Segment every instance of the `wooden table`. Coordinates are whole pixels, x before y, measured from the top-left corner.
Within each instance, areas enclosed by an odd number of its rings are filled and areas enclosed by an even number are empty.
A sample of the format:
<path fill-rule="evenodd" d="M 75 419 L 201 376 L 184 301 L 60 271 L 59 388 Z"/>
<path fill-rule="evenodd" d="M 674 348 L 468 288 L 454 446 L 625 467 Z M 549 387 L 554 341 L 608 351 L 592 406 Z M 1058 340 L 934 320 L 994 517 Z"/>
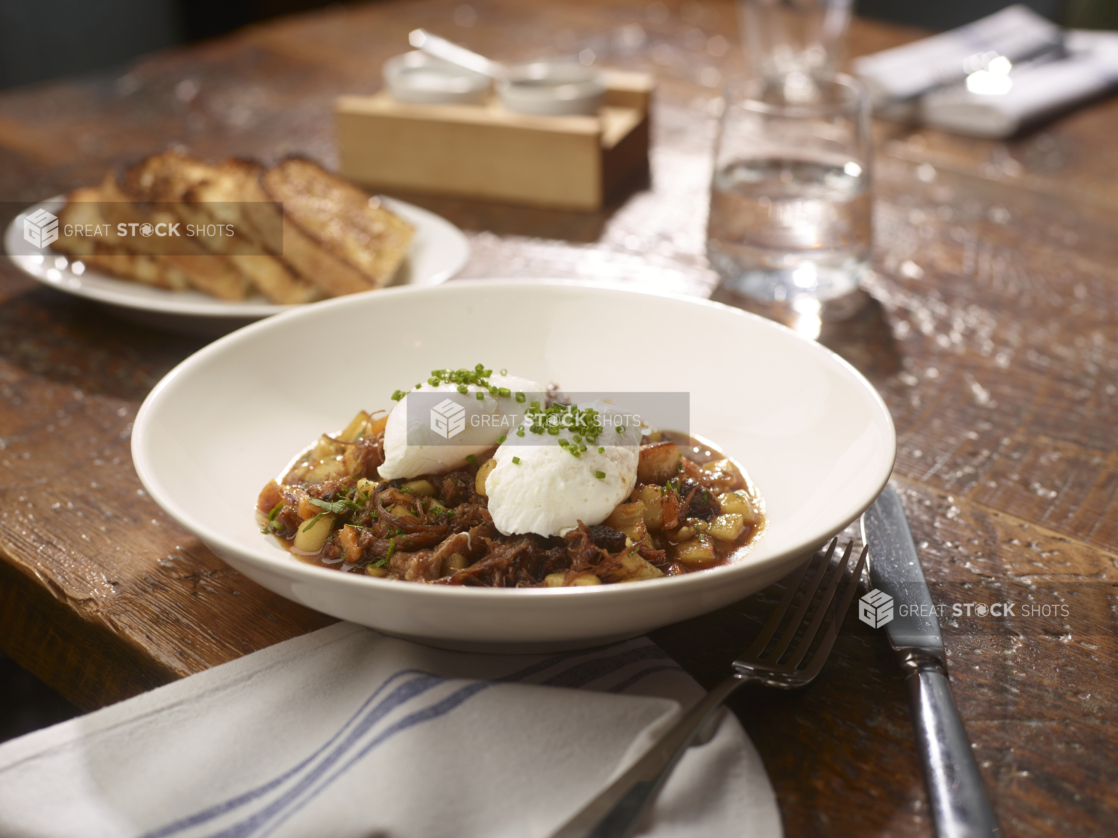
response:
<path fill-rule="evenodd" d="M 874 300 L 853 321 L 825 326 L 821 339 L 856 365 L 879 388 L 894 415 L 900 440 L 895 475 L 938 602 L 1018 602 L 1014 618 L 945 620 L 954 692 L 1007 836 L 1110 834 L 1118 811 L 1118 640 L 1118 153 L 1118 100 L 1095 103 L 1021 140 L 1001 144 L 879 124 L 875 274 L 866 285 Z M 382 61 L 405 48 L 407 31 L 425 25 L 501 59 L 592 49 L 598 62 L 658 73 L 651 176 L 600 213 L 576 214 L 407 195 L 466 229 L 474 250 L 465 277 L 602 277 L 708 296 L 716 282 L 703 254 L 708 183 L 718 86 L 744 69 L 732 3 L 429 1 L 339 8 L 259 26 L 220 41 L 161 53 L 121 73 L 0 94 L 0 184 L 11 209 L 99 179 L 106 168 L 176 143 L 202 156 L 307 154 L 333 165 L 331 102 L 337 93 L 375 91 Z M 129 456 L 129 431 L 138 406 L 160 376 L 204 342 L 127 324 L 91 304 L 42 288 L 5 263 L 0 266 L 0 638 L 3 650 L 83 709 L 96 708 L 330 623 L 329 619 L 268 594 L 231 570 L 167 518 L 139 487 Z M 735 706 L 771 773 L 789 836 L 926 836 L 930 828 L 900 672 L 880 634 L 850 617 L 824 675 L 808 691 L 749 695 Z M 709 617 L 657 631 L 654 637 L 706 685 L 718 679 L 765 607 L 752 600 Z M 863 21 L 853 25 L 852 52 L 871 52 L 920 34 Z M 1069 617 L 1027 617 L 1019 612 L 1026 603 L 1068 605 Z"/>

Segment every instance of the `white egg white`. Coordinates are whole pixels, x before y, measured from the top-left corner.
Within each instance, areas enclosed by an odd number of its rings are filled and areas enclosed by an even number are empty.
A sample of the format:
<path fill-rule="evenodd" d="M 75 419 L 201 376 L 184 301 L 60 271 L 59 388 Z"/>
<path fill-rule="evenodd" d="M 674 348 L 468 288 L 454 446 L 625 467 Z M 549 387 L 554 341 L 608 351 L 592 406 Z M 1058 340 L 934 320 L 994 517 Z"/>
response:
<path fill-rule="evenodd" d="M 496 464 L 486 479 L 489 512 L 497 529 L 505 535 L 529 533 L 552 537 L 581 521 L 588 526 L 602 523 L 632 491 L 636 482 L 641 430 L 635 423 L 624 423 L 626 415 L 611 405 L 597 401 L 579 405 L 580 409 L 593 408 L 599 412 L 603 430 L 596 443 L 587 443 L 587 450 L 577 458 L 558 442 L 560 438 L 570 439 L 572 434 L 565 431 L 558 436 L 527 433 L 522 438 L 512 434 L 495 452 Z M 614 430 L 618 424 L 625 428 L 622 434 Z"/>
<path fill-rule="evenodd" d="M 514 397 L 495 397 L 477 385 L 467 385 L 468 393 L 460 394 L 455 383 L 423 384 L 403 397 L 392 410 L 386 423 L 384 439 L 385 462 L 377 470 L 382 479 L 412 478 L 428 474 L 440 474 L 466 465 L 468 456 L 480 454 L 497 445 L 501 436 L 511 434 L 522 420 L 531 401 L 542 398 L 543 389 L 538 383 L 516 376 L 495 374 L 488 377 L 489 385 L 527 394 L 524 402 L 517 402 Z M 468 419 L 464 429 L 447 439 L 431 427 L 431 408 L 434 401 L 430 396 L 415 398 L 419 394 L 447 394 L 447 398 L 466 409 Z M 475 394 L 480 392 L 484 395 L 480 401 Z"/>

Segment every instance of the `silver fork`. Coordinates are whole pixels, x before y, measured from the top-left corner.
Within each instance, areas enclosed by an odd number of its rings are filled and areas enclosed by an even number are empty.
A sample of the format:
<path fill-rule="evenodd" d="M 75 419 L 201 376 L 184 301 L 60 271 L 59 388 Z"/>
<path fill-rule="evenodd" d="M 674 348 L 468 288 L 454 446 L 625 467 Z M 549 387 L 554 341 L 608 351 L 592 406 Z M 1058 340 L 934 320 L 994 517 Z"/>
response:
<path fill-rule="evenodd" d="M 716 686 L 672 727 L 634 764 L 553 834 L 550 838 L 626 838 L 630 836 L 674 766 L 711 715 L 742 685 L 751 682 L 789 690 L 807 685 L 818 675 L 831 651 L 860 579 L 867 551 L 863 548 L 852 572 L 846 573 L 854 544 L 849 542 L 806 626 L 807 614 L 828 573 L 838 540 L 833 539 L 821 562 L 806 561 L 790 581 L 783 597 L 756 640 L 733 663 L 734 674 Z M 813 641 L 823 626 L 829 607 L 844 579 L 848 580 L 818 644 L 812 649 Z M 798 592 L 802 594 L 799 604 L 774 645 L 769 648 Z M 802 583 L 812 564 L 817 565 L 808 584 Z"/>

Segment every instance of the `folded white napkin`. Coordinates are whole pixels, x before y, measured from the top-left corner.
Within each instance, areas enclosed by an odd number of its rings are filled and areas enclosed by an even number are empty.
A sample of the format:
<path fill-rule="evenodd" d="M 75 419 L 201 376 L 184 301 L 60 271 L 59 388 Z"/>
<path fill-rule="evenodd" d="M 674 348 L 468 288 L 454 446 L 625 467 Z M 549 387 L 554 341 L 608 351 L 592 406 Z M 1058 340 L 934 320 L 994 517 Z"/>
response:
<path fill-rule="evenodd" d="M 0 745 L 0 835 L 165 838 L 291 836 L 401 836 L 479 838 L 546 836 L 645 750 L 653 737 L 702 693 L 698 685 L 646 638 L 584 652 L 547 656 L 493 656 L 448 652 L 400 641 L 351 624 L 337 624 L 65 723 Z M 724 713 L 710 736 L 688 751 L 661 792 L 643 835 L 657 836 L 776 836 L 782 833 L 773 795 L 760 759 L 732 714 Z"/>
<path fill-rule="evenodd" d="M 1015 68 L 1005 79 L 1001 92 L 976 93 L 963 84 L 930 93 L 919 100 L 915 118 L 924 124 L 972 136 L 998 138 L 1011 136 L 1026 126 L 1052 116 L 1118 86 L 1118 32 L 1068 31 L 1065 40 L 1067 54 L 1064 58 Z M 1003 81 L 996 77 L 987 80 L 997 83 Z"/>
<path fill-rule="evenodd" d="M 1013 5 L 971 24 L 911 43 L 856 59 L 853 64 L 855 74 L 867 85 L 875 107 L 910 99 L 940 86 L 961 80 L 980 66 L 969 66 L 968 61 L 990 53 L 1003 56 L 1014 62 L 1034 55 L 1051 46 L 1059 44 L 1062 33 L 1059 27 L 1022 5 Z"/>

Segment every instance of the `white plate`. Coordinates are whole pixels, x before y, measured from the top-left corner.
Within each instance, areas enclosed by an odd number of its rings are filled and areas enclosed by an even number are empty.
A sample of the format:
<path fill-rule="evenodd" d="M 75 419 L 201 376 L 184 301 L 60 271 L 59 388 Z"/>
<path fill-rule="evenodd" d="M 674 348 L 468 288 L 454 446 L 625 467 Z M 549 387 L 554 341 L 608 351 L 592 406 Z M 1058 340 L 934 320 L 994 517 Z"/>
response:
<path fill-rule="evenodd" d="M 30 276 L 53 288 L 111 306 L 126 316 L 155 326 L 202 333 L 224 332 L 281 312 L 302 307 L 271 304 L 259 294 L 243 301 L 223 301 L 194 290 L 176 292 L 118 279 L 94 270 L 75 271 L 67 257 L 48 248 L 41 254 L 26 254 L 30 246 L 23 241 L 23 222 L 27 216 L 42 208 L 55 213 L 66 203 L 63 195 L 26 208 L 14 219 L 5 231 L 4 246 L 12 262 Z M 458 273 L 469 259 L 469 242 L 460 229 L 436 214 L 406 202 L 384 197 L 385 206 L 415 226 L 416 233 L 407 257 L 390 286 L 430 286 L 440 284 Z"/>
<path fill-rule="evenodd" d="M 148 396 L 135 421 L 131 447 L 138 474 L 152 497 L 174 518 L 235 568 L 276 593 L 326 613 L 400 636 L 440 646 L 499 650 L 572 648 L 629 636 L 722 607 L 770 584 L 858 517 L 872 503 L 892 472 L 896 435 L 887 409 L 871 385 L 847 363 L 823 347 L 762 318 L 710 302 L 581 283 L 454 282 L 434 289 L 395 289 L 331 301 L 266 320 L 217 341 L 180 364 Z M 260 532 L 253 511 L 259 490 L 319 434 L 343 428 L 358 410 L 389 408 L 391 392 L 427 377 L 434 368 L 471 367 L 479 363 L 575 391 L 620 392 L 686 391 L 690 392 L 691 432 L 714 441 L 746 467 L 767 504 L 768 530 L 749 556 L 729 566 L 660 580 L 589 588 L 521 589 L 461 588 L 376 579 L 301 563 Z"/>

